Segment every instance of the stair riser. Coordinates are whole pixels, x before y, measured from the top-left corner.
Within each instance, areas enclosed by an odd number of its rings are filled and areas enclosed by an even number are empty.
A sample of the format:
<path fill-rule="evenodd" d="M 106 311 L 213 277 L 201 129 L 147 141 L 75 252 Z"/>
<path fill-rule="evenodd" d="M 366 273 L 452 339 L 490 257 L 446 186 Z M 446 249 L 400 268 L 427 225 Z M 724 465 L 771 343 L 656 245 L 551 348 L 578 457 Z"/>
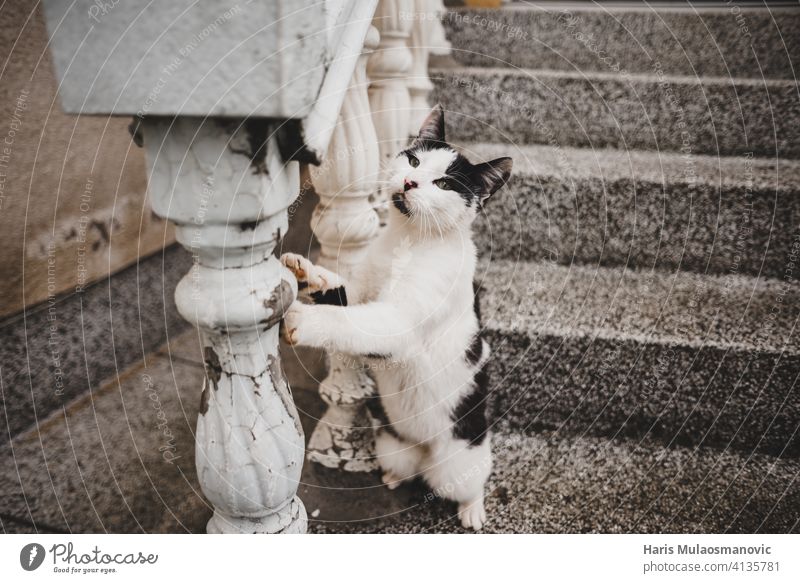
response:
<path fill-rule="evenodd" d="M 431 75 L 435 85 L 433 99 L 442 103 L 448 111 L 448 137 L 451 141 L 534 143 L 563 146 L 669 151 L 693 154 L 751 155 L 767 157 L 800 158 L 800 103 L 797 86 L 788 81 L 771 84 L 769 88 L 750 82 L 733 84 L 726 80 L 680 81 L 653 76 L 624 79 L 604 77 L 591 79 L 550 73 L 514 72 L 495 69 L 434 70 Z"/>
<path fill-rule="evenodd" d="M 791 64 L 800 62 L 800 13 L 780 9 L 742 10 L 734 7 L 700 11 L 657 8 L 644 10 L 590 9 L 571 7 L 545 10 L 460 10 L 446 13 L 442 20 L 452 44 L 454 58 L 465 65 L 494 67 L 509 66 L 524 68 L 590 72 L 614 72 L 614 67 L 623 68 L 631 73 L 652 73 L 654 61 L 658 61 L 666 73 L 676 75 L 794 79 Z"/>
<path fill-rule="evenodd" d="M 571 179 L 564 177 L 524 175 L 513 176 L 508 186 L 486 205 L 484 215 L 476 220 L 474 227 L 476 241 L 482 255 L 493 259 L 552 260 L 563 264 L 578 263 L 689 271 L 721 274 L 734 273 L 783 278 L 790 262 L 800 223 L 800 191 L 795 188 L 773 188 L 769 184 L 737 187 L 682 183 L 664 184 L 646 180 L 590 178 Z"/>
<path fill-rule="evenodd" d="M 511 427 L 528 432 L 544 428 L 558 429 L 566 434 L 641 437 L 647 435 L 671 444 L 714 446 L 796 457 L 800 454 L 800 443 L 796 431 L 800 418 L 800 399 L 794 389 L 800 369 L 800 358 L 793 356 L 781 358 L 775 353 L 750 353 L 675 345 L 671 346 L 631 340 L 622 341 L 568 337 L 558 335 L 500 331 L 488 328 L 485 335 L 493 347 L 490 371 L 493 419 L 504 419 Z"/>

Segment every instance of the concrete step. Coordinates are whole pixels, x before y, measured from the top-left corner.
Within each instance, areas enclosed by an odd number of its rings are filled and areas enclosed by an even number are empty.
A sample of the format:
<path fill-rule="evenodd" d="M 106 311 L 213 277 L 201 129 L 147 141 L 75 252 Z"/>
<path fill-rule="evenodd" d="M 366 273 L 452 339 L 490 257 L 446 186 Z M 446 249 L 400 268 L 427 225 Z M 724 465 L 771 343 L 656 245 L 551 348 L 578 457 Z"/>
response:
<path fill-rule="evenodd" d="M 458 9 L 445 13 L 443 20 L 456 60 L 467 66 L 507 67 L 589 72 L 606 72 L 653 73 L 657 62 L 665 73 L 675 75 L 795 79 L 794 68 L 800 60 L 800 11 L 787 7 L 743 6 L 720 2 L 717 6 L 699 6 L 632 3 L 625 5 L 605 3 L 601 6 L 586 2 L 549 2 L 542 4 L 514 3 L 497 10 Z"/>
<path fill-rule="evenodd" d="M 494 469 L 488 485 L 486 533 L 736 533 L 799 532 L 800 487 L 797 482 L 800 462 L 794 460 L 681 447 L 667 449 L 649 440 L 609 440 L 561 435 L 557 432 L 543 432 L 533 436 L 502 432 L 493 437 Z M 316 533 L 454 533 L 465 532 L 457 521 L 455 504 L 434 498 L 423 483 L 416 483 L 395 489 L 394 496 L 405 501 L 403 509 L 377 514 L 368 494 L 363 496 L 362 506 L 373 510 L 373 515 L 348 521 L 324 520 L 326 507 L 321 508 L 317 519 L 310 523 L 309 530 Z"/>
<path fill-rule="evenodd" d="M 796 387 L 800 370 L 800 285 L 796 281 L 762 280 L 740 276 L 718 276 L 559 265 L 547 262 L 532 263 L 503 260 L 484 262 L 477 277 L 484 288 L 481 299 L 485 336 L 493 347 L 490 368 L 493 415 L 521 431 L 553 429 L 578 435 L 649 437 L 667 444 L 700 445 L 793 456 L 800 456 L 800 393 Z"/>
<path fill-rule="evenodd" d="M 714 77 L 702 78 L 671 76 L 661 73 L 638 74 L 625 77 L 611 73 L 589 73 L 526 69 L 456 67 L 430 71 L 435 86 L 432 99 L 442 102 L 448 113 L 448 138 L 452 141 L 534 143 L 565 147 L 633 149 L 680 152 L 689 155 L 750 155 L 774 158 L 797 158 L 800 154 L 800 95 L 796 81 Z"/>
<path fill-rule="evenodd" d="M 191 331 L 98 390 L 77 399 L 62 410 L 0 447 L 0 526 L 4 532 L 203 532 L 211 510 L 201 493 L 194 469 L 194 435 L 203 369 L 197 359 L 197 334 Z M 494 426 L 495 468 L 489 486 L 487 532 L 797 532 L 800 509 L 799 461 L 763 455 L 678 447 L 666 448 L 652 440 L 633 441 L 569 436 L 560 431 L 526 435 L 503 423 Z M 412 484 L 391 492 L 381 485 L 377 474 L 346 474 L 306 463 L 299 492 L 309 514 L 311 532 L 460 532 L 453 505 L 431 496 L 422 484 Z M 307 435 L 325 407 L 314 391 L 294 390 L 294 397 Z M 168 462 L 163 453 L 167 447 L 173 454 Z"/>
<path fill-rule="evenodd" d="M 174 244 L 105 279 L 88 286 L 82 293 L 67 293 L 17 314 L 0 323 L 0 364 L 0 398 L 5 411 L 0 417 L 0 442 L 4 442 L 81 394 L 94 389 L 119 370 L 139 361 L 162 344 L 169 335 L 185 331 L 190 326 L 179 315 L 173 299 L 175 286 L 192 265 L 191 254 Z"/>
<path fill-rule="evenodd" d="M 556 146 L 523 146 L 507 144 L 464 144 L 463 151 L 470 159 L 487 160 L 506 155 L 514 157 L 514 168 L 509 186 L 502 190 L 486 205 L 484 215 L 475 222 L 476 239 L 483 254 L 493 259 L 554 260 L 564 264 L 581 263 L 715 273 L 735 273 L 783 278 L 800 250 L 800 162 L 741 157 L 684 156 L 676 153 L 564 148 Z"/>

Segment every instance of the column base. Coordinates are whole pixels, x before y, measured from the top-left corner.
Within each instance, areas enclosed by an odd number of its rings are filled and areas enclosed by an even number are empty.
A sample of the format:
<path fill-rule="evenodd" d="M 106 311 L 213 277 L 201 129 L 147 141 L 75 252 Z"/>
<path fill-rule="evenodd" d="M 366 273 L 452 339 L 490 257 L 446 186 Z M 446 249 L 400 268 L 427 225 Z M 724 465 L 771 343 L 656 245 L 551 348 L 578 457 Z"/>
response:
<path fill-rule="evenodd" d="M 305 508 L 301 500 L 296 495 L 292 500 L 276 513 L 260 517 L 232 517 L 221 515 L 217 509 L 207 524 L 207 534 L 304 534 L 307 529 L 307 516 Z"/>
<path fill-rule="evenodd" d="M 316 426 L 310 438 L 307 450 L 307 460 L 331 468 L 339 469 L 350 472 L 371 472 L 379 469 L 374 450 L 374 432 L 372 428 L 372 419 L 366 411 L 362 410 L 355 413 L 332 406 L 325 413 Z"/>

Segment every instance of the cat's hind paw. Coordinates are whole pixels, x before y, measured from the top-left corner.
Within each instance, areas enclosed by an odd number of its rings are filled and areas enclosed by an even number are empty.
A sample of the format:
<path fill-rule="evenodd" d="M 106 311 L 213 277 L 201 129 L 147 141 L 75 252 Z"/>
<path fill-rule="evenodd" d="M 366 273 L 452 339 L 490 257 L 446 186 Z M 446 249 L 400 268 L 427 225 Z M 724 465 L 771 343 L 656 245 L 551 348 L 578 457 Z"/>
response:
<path fill-rule="evenodd" d="M 393 490 L 399 487 L 403 483 L 403 479 L 390 471 L 387 471 L 383 473 L 381 480 L 386 485 L 389 490 Z"/>
<path fill-rule="evenodd" d="M 460 503 L 458 509 L 458 513 L 461 523 L 464 528 L 471 529 L 477 531 L 482 528 L 486 521 L 486 513 L 483 500 L 482 499 L 467 503 Z"/>

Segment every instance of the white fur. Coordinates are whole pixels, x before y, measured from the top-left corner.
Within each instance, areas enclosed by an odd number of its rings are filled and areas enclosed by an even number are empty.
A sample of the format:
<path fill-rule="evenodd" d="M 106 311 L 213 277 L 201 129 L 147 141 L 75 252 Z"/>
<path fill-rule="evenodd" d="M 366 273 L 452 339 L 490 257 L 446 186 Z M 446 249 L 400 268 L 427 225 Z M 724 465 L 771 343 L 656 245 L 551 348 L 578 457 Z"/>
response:
<path fill-rule="evenodd" d="M 430 486 L 433 495 L 458 501 L 461 521 L 466 528 L 480 529 L 486 519 L 482 494 L 491 469 L 490 439 L 488 434 L 480 446 L 473 447 L 453 435 L 452 411 L 471 388 L 475 372 L 489 354 L 485 344 L 481 363 L 469 366 L 464 353 L 479 326 L 473 310 L 473 280 L 477 253 L 471 238 L 470 226 L 475 214 L 455 192 L 438 189 L 432 182 L 442 177 L 456 153 L 445 149 L 419 153 L 420 166 L 412 168 L 404 155 L 396 160 L 392 181 L 394 191 L 401 192 L 404 179 L 416 182 L 420 186 L 405 193 L 411 216 L 407 217 L 392 207 L 389 223 L 369 249 L 366 259 L 345 284 L 348 307 L 293 303 L 285 317 L 284 330 L 289 342 L 348 353 L 390 355 L 386 364 L 374 371 L 383 406 L 400 440 L 383 431 L 377 437 L 377 455 L 384 472 L 384 481 L 390 488 L 416 476 L 422 476 Z M 291 253 L 281 258 L 285 265 L 315 289 L 329 289 L 342 284 L 340 277 Z"/>

